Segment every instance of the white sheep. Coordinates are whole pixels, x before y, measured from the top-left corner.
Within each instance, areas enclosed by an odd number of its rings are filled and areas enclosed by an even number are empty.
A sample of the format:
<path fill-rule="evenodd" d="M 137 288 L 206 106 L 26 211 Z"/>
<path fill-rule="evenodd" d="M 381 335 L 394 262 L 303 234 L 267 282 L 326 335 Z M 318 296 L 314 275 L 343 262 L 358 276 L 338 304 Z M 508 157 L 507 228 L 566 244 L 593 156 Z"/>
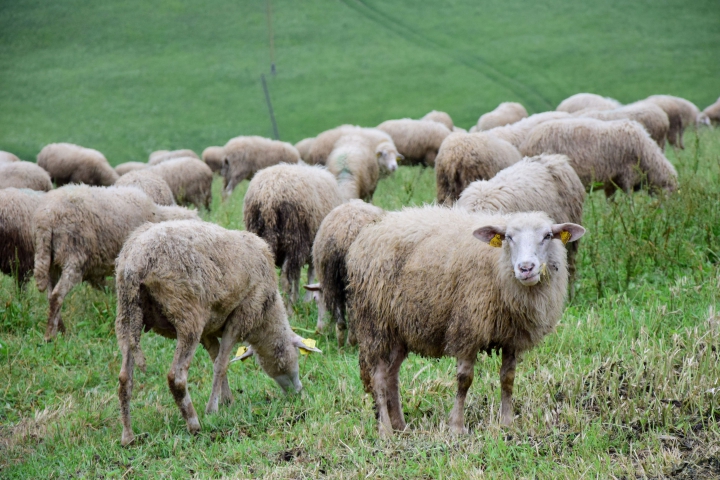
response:
<path fill-rule="evenodd" d="M 50 176 L 45 170 L 34 163 L 23 161 L 0 163 L 0 189 L 13 187 L 16 188 L 26 188 L 41 191 L 48 191 L 53 188 Z"/>
<path fill-rule="evenodd" d="M 102 153 L 96 150 L 67 143 L 53 143 L 45 146 L 37 155 L 37 164 L 48 172 L 52 180 L 58 187 L 70 183 L 83 183 L 88 185 L 105 186 L 113 185 L 119 177 Z"/>
<path fill-rule="evenodd" d="M 528 113 L 522 104 L 514 102 L 503 102 L 493 111 L 486 113 L 479 117 L 476 126 L 476 131 L 484 131 L 503 126 L 515 123 L 523 119 L 528 117 Z"/>
<path fill-rule="evenodd" d="M 569 113 L 573 113 L 584 109 L 603 110 L 609 110 L 618 108 L 622 106 L 620 102 L 612 98 L 589 93 L 578 93 L 562 101 L 555 110 Z"/>
<path fill-rule="evenodd" d="M 547 121 L 562 119 L 567 118 L 571 118 L 571 114 L 564 112 L 546 112 L 532 115 L 515 123 L 501 127 L 497 127 L 485 132 L 509 143 L 518 149 L 522 143 L 532 130 L 537 126 Z"/>
<path fill-rule="evenodd" d="M 224 180 L 223 195 L 230 195 L 238 183 L 246 179 L 250 179 L 259 171 L 265 168 L 282 163 L 297 163 L 300 159 L 300 154 L 292 144 L 257 136 L 241 136 L 231 139 L 224 147 L 224 153 L 223 162 L 220 173 Z"/>
<path fill-rule="evenodd" d="M 437 122 L 411 119 L 387 120 L 376 127 L 390 135 L 398 151 L 404 158 L 405 164 L 423 164 L 429 167 L 434 167 L 436 156 L 443 141 L 451 132 L 446 126 Z"/>

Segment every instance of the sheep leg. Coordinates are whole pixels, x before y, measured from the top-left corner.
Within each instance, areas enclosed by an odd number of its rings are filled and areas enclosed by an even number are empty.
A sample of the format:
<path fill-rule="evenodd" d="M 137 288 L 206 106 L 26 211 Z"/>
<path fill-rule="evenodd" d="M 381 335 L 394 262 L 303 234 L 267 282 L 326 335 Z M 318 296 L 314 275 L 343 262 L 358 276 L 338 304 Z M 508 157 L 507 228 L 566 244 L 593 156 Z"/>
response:
<path fill-rule="evenodd" d="M 49 317 L 45 335 L 45 341 L 50 341 L 56 336 L 59 329 L 65 330 L 61 317 L 61 309 L 65 297 L 74 286 L 82 281 L 82 272 L 74 267 L 67 267 L 63 271 L 59 281 L 55 286 L 49 299 Z"/>
<path fill-rule="evenodd" d="M 239 327 L 236 325 L 232 328 L 226 325 L 226 327 L 221 338 L 217 355 L 214 361 L 212 391 L 206 407 L 206 414 L 217 413 L 219 401 L 226 403 L 232 402 L 232 396 L 230 392 L 227 377 L 227 371 L 229 366 L 229 362 L 233 347 L 237 343 Z"/>
<path fill-rule="evenodd" d="M 134 436 L 131 425 L 130 408 L 130 400 L 132 395 L 134 358 L 132 352 L 130 352 L 129 345 L 126 343 L 122 345 L 122 364 L 119 376 L 119 385 L 118 394 L 120 403 L 121 417 L 123 428 L 121 440 L 121 445 L 126 446 L 134 441 Z"/>
<path fill-rule="evenodd" d="M 449 425 L 452 432 L 456 434 L 466 434 L 468 431 L 464 424 L 464 409 L 467 393 L 473 381 L 474 375 L 474 371 L 475 357 L 468 359 L 457 359 L 457 372 L 458 390 L 456 396 L 455 403 L 449 417 Z"/>
<path fill-rule="evenodd" d="M 513 420 L 512 395 L 513 391 L 516 363 L 516 358 L 514 350 L 502 347 L 502 362 L 500 371 L 501 391 L 501 425 L 508 426 L 512 424 Z"/>
<path fill-rule="evenodd" d="M 215 336 L 205 336 L 201 338 L 201 343 L 208 352 L 213 362 L 215 364 L 221 344 Z M 221 386 L 220 403 L 229 404 L 233 401 L 232 395 L 227 378 L 227 376 L 225 376 Z"/>
<path fill-rule="evenodd" d="M 312 262 L 310 262 L 308 267 L 307 280 L 307 285 L 315 283 L 315 276 L 314 267 Z M 308 290 L 305 294 L 304 299 L 305 302 L 309 302 L 313 300 L 313 292 L 309 291 Z"/>
<path fill-rule="evenodd" d="M 187 389 L 187 376 L 190 363 L 199 344 L 199 338 L 183 332 L 178 331 L 177 338 L 177 346 L 171 367 L 167 377 L 170 390 L 187 424 L 190 433 L 197 433 L 200 429 L 200 424 Z M 181 324 L 184 322 L 171 322 L 174 324 Z"/>
<path fill-rule="evenodd" d="M 336 334 L 339 348 L 345 345 L 347 326 L 344 317 L 341 306 L 336 306 L 333 313 L 333 317 L 336 323 Z"/>
<path fill-rule="evenodd" d="M 387 394 L 388 380 L 388 364 L 383 360 L 379 360 L 372 375 L 372 387 L 377 413 L 377 418 L 380 438 L 388 438 L 393 435 L 392 424 L 388 410 L 388 399 Z"/>
<path fill-rule="evenodd" d="M 353 316 L 352 309 L 348 309 L 347 312 L 348 339 L 347 340 L 349 345 L 356 346 L 358 343 L 356 332 L 354 325 L 354 321 Z"/>
<path fill-rule="evenodd" d="M 391 424 L 394 430 L 403 431 L 406 427 L 406 423 L 403 415 L 399 391 L 399 372 L 401 365 L 407 356 L 407 350 L 401 346 L 397 345 L 394 349 L 391 355 L 394 355 L 394 359 L 390 365 L 387 374 L 387 405 Z"/>

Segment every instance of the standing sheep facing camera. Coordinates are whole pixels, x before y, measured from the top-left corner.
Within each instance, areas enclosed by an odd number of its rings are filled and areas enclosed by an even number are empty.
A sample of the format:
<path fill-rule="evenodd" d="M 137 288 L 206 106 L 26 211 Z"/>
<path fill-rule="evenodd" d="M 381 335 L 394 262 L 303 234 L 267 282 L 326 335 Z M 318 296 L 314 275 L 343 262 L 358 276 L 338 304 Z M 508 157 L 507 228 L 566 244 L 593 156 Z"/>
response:
<path fill-rule="evenodd" d="M 265 168 L 282 163 L 299 163 L 300 155 L 296 148 L 290 143 L 273 140 L 257 136 L 241 136 L 230 140 L 224 147 L 224 157 L 220 175 L 224 178 L 224 195 L 230 195 L 238 183 L 246 179 L 250 179 L 259 171 Z"/>
<path fill-rule="evenodd" d="M 221 171 L 224 157 L 224 147 L 216 146 L 211 146 L 204 149 L 202 153 L 202 159 L 210 168 L 214 173 L 218 173 Z"/>
<path fill-rule="evenodd" d="M 451 132 L 454 131 L 454 125 L 452 119 L 448 113 L 441 111 L 432 110 L 420 119 L 426 121 L 434 121 L 442 124 L 446 126 Z"/>
<path fill-rule="evenodd" d="M 65 297 L 74 286 L 84 280 L 89 281 L 94 287 L 101 287 L 106 277 L 114 274 L 115 260 L 125 240 L 134 229 L 146 222 L 157 222 L 175 219 L 198 219 L 197 212 L 174 206 L 158 206 L 140 189 L 133 187 L 118 187 L 104 188 L 84 186 L 68 186 L 47 193 L 33 215 L 35 257 L 34 272 L 38 290 L 43 291 L 48 290 L 49 314 L 45 340 L 49 341 L 60 331 L 65 329 L 61 316 L 61 308 Z"/>
<path fill-rule="evenodd" d="M 181 205 L 186 204 L 191 204 L 199 208 L 203 207 L 209 210 L 212 197 L 212 186 L 213 174 L 210 168 L 201 160 L 187 157 L 171 159 L 149 168 L 144 172 L 153 173 L 161 177 L 169 186 L 177 203 Z"/>
<path fill-rule="evenodd" d="M 446 126 L 438 122 L 408 119 L 387 120 L 379 125 L 378 129 L 390 135 L 398 151 L 404 158 L 404 163 L 409 165 L 422 164 L 429 167 L 434 167 L 436 157 L 442 143 L 451 132 Z"/>
<path fill-rule="evenodd" d="M 659 107 L 652 102 L 644 101 L 633 103 L 611 110 L 583 110 L 573 113 L 575 117 L 593 118 L 601 120 L 612 120 L 625 119 L 634 120 L 641 124 L 647 130 L 651 137 L 658 145 L 662 150 L 664 148 L 669 129 L 670 123 L 667 114 Z"/>
<path fill-rule="evenodd" d="M 380 436 L 391 436 L 393 430 L 403 430 L 406 426 L 400 402 L 398 371 L 410 351 L 428 357 L 452 356 L 457 359 L 458 391 L 448 424 L 454 433 L 467 432 L 464 422 L 464 402 L 474 375 L 474 366 L 479 352 L 502 351 L 500 421 L 504 426 L 512 423 L 513 413 L 511 401 L 517 357 L 535 346 L 554 329 L 562 314 L 567 288 L 566 252 L 563 243 L 575 241 L 585 233 L 584 227 L 570 223 L 556 224 L 543 212 L 518 213 L 504 216 L 483 214 L 434 206 L 388 213 L 377 223 L 364 228 L 350 247 L 347 257 L 350 298 L 359 345 L 360 376 L 366 391 L 374 395 Z"/>
<path fill-rule="evenodd" d="M 528 117 L 528 112 L 522 104 L 514 102 L 503 102 L 493 111 L 486 113 L 479 117 L 475 131 L 484 131 L 503 126 L 515 123 L 523 119 Z"/>
<path fill-rule="evenodd" d="M 193 158 L 200 159 L 194 151 L 187 149 L 180 149 L 178 150 L 169 151 L 167 150 L 161 150 L 153 152 L 149 155 L 148 165 L 153 166 L 164 162 L 170 160 L 177 158 Z"/>
<path fill-rule="evenodd" d="M 485 132 L 509 143 L 518 149 L 522 143 L 532 130 L 538 125 L 547 121 L 567 118 L 571 118 L 571 114 L 564 112 L 546 112 L 532 115 L 515 123 L 501 127 L 494 128 Z"/>
<path fill-rule="evenodd" d="M 589 93 L 579 93 L 569 97 L 561 102 L 558 106 L 556 110 L 557 111 L 572 113 L 586 109 L 601 110 L 610 110 L 618 108 L 622 106 L 620 102 L 612 98 Z"/>
<path fill-rule="evenodd" d="M 250 182 L 244 199 L 243 212 L 244 223 L 247 230 L 258 235 L 267 242 L 275 259 L 275 265 L 282 269 L 281 284 L 282 288 L 289 298 L 289 307 L 298 300 L 301 268 L 312 261 L 311 257 L 313 241 L 322 221 L 331 210 L 344 202 L 335 177 L 322 167 L 299 164 L 281 164 L 261 170 Z M 310 270 L 308 276 L 313 277 Z M 313 283 L 309 277 L 308 283 Z"/>
<path fill-rule="evenodd" d="M 699 124 L 704 124 L 709 125 L 710 121 L 706 115 L 700 111 L 698 107 L 688 100 L 678 97 L 667 95 L 653 95 L 644 100 L 653 103 L 662 109 L 667 114 L 669 121 L 669 130 L 667 136 L 668 142 L 672 145 L 684 149 L 683 137 L 685 129 L 690 126 L 696 126 Z"/>
<path fill-rule="evenodd" d="M 121 442 L 124 447 L 134 440 L 130 415 L 134 365 L 145 371 L 145 359 L 140 347 L 140 335 L 150 329 L 163 336 L 177 339 L 175 355 L 167 376 L 169 388 L 192 434 L 200 431 L 200 424 L 187 388 L 187 377 L 190 363 L 199 344 L 204 346 L 214 361 L 212 391 L 205 410 L 207 414 L 216 413 L 220 404 L 233 402 L 227 378 L 227 372 L 234 345 L 246 340 L 265 372 L 288 393 L 298 392 L 303 388 L 299 376 L 297 347 L 320 352 L 304 345 L 301 338 L 291 330 L 278 289 L 272 256 L 265 242 L 249 232 L 231 231 L 206 222 L 175 221 L 154 225 L 146 224 L 135 231 L 127 241 L 116 261 L 117 279 L 117 306 L 116 333 L 122 357 L 118 391 L 123 427 Z"/>
<path fill-rule="evenodd" d="M 477 180 L 486 180 L 492 178 L 500 171 L 521 160 L 522 156 L 515 147 L 508 143 L 484 132 L 471 134 L 459 133 L 454 133 L 448 136 L 443 143 L 438 154 L 435 165 L 437 197 L 438 203 L 449 205 L 456 201 L 464 189 L 471 183 Z"/>
<path fill-rule="evenodd" d="M 116 182 L 115 186 L 128 186 L 137 187 L 152 199 L 157 205 L 170 206 L 176 205 L 172 191 L 166 181 L 158 175 L 149 171 L 132 171 L 123 176 Z"/>
<path fill-rule="evenodd" d="M 35 211 L 40 204 L 44 196 L 43 192 L 28 189 L 4 188 L 0 191 L 0 270 L 3 274 L 13 276 L 23 287 L 32 275 L 34 264 L 34 252 L 32 220 Z"/>
<path fill-rule="evenodd" d="M 88 185 L 103 186 L 112 186 L 119 177 L 101 152 L 69 143 L 54 143 L 44 147 L 37 155 L 37 164 L 48 172 L 52 180 L 58 187 L 70 183 L 83 183 Z"/>
<path fill-rule="evenodd" d="M 663 189 L 671 193 L 677 189 L 677 173 L 672 164 L 668 161 L 659 147 L 650 137 L 644 127 L 635 121 L 627 120 L 605 121 L 587 118 L 574 118 L 570 119 L 546 122 L 535 128 L 521 146 L 520 151 L 523 155 L 533 156 L 545 153 L 566 155 L 584 186 L 589 189 L 594 182 L 602 182 L 606 196 L 611 196 L 618 187 L 627 193 L 640 188 L 645 178 L 652 189 Z"/>
<path fill-rule="evenodd" d="M 25 188 L 40 191 L 48 191 L 53 188 L 50 176 L 45 170 L 34 163 L 23 161 L 14 162 L 0 163 L 0 189 L 12 187 L 17 188 Z"/>

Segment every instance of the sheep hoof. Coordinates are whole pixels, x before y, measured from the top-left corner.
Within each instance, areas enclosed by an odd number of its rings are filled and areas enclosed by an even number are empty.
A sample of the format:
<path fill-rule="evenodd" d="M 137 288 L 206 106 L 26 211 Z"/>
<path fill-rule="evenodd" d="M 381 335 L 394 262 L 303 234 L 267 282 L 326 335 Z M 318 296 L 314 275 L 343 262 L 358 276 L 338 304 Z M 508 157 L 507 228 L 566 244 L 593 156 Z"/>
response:
<path fill-rule="evenodd" d="M 467 435 L 469 432 L 468 428 L 463 425 L 451 425 L 450 427 L 451 433 L 455 434 L 456 435 Z"/>
<path fill-rule="evenodd" d="M 198 434 L 200 430 L 200 425 L 199 421 L 196 416 L 195 418 L 188 419 L 187 426 L 188 424 L 188 431 L 192 434 Z"/>
<path fill-rule="evenodd" d="M 135 438 L 134 434 L 130 431 L 123 431 L 121 440 L 121 444 L 124 448 L 134 442 Z"/>

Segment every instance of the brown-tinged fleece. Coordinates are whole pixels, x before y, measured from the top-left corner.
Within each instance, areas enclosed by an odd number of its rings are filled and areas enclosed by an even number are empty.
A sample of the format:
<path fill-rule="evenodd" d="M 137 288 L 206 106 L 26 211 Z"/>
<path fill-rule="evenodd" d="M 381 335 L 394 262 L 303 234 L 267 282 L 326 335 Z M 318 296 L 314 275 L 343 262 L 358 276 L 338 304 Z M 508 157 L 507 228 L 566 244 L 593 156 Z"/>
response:
<path fill-rule="evenodd" d="M 260 170 L 250 182 L 244 199 L 243 212 L 244 223 L 247 230 L 258 235 L 267 242 L 274 257 L 276 266 L 282 269 L 281 284 L 283 291 L 289 296 L 289 306 L 298 300 L 300 275 L 302 267 L 307 264 L 312 265 L 312 243 L 323 219 L 334 208 L 343 202 L 336 178 L 322 167 L 299 164 L 282 164 Z M 310 270 L 307 276 L 312 277 Z"/>
<path fill-rule="evenodd" d="M 514 102 L 502 102 L 495 110 L 486 113 L 479 117 L 476 127 L 476 131 L 485 131 L 494 128 L 512 124 L 528 117 L 528 112 L 522 104 Z"/>
<path fill-rule="evenodd" d="M 145 169 L 150 165 L 144 162 L 138 162 L 130 161 L 132 162 L 127 162 L 119 164 L 115 168 L 116 173 L 120 176 L 122 176 L 132 171 L 140 170 Z"/>
<path fill-rule="evenodd" d="M 300 159 L 300 154 L 292 144 L 257 136 L 241 136 L 229 140 L 224 148 L 224 158 L 220 174 L 224 179 L 224 195 L 230 194 L 239 183 L 246 179 L 250 179 L 259 171 L 265 168 L 282 163 L 297 163 Z"/>
<path fill-rule="evenodd" d="M 445 126 L 437 122 L 409 119 L 400 119 L 384 121 L 377 128 L 390 135 L 398 151 L 404 158 L 402 164 L 411 165 L 422 164 L 429 167 L 434 167 L 436 157 L 443 140 L 452 132 Z"/>
<path fill-rule="evenodd" d="M 552 111 L 532 115 L 513 124 L 494 128 L 485 132 L 509 143 L 518 148 L 533 129 L 538 125 L 547 121 L 567 118 L 571 118 L 571 114 L 564 112 L 556 112 Z"/>
<path fill-rule="evenodd" d="M 48 191 L 53 188 L 50 176 L 45 170 L 34 163 L 23 161 L 0 163 L 0 189 L 13 187 L 16 188 L 25 188 L 40 191 Z"/>
<path fill-rule="evenodd" d="M 153 152 L 149 155 L 148 165 L 153 166 L 172 159 L 179 158 L 194 158 L 199 159 L 198 155 L 193 151 L 189 149 L 180 149 L 178 150 L 169 151 L 167 150 L 161 150 Z"/>
<path fill-rule="evenodd" d="M 703 110 L 703 112 L 710 121 L 714 124 L 720 123 L 720 97 L 718 100 Z"/>
<path fill-rule="evenodd" d="M 210 168 L 215 174 L 221 172 L 224 155 L 224 147 L 218 146 L 211 146 L 204 149 L 202 153 L 202 159 Z"/>
<path fill-rule="evenodd" d="M 573 113 L 584 109 L 603 110 L 610 110 L 618 108 L 622 106 L 620 102 L 612 98 L 589 93 L 579 93 L 569 97 L 561 102 L 555 110 L 569 113 Z"/>
<path fill-rule="evenodd" d="M 32 275 L 34 264 L 34 251 L 32 221 L 33 215 L 45 194 L 39 191 L 27 189 L 3 188 L 0 192 L 0 271 L 6 275 L 11 275 L 23 286 Z"/>
<path fill-rule="evenodd" d="M 543 154 L 564 154 L 570 159 L 570 163 L 585 187 L 589 189 L 594 182 L 601 182 L 607 196 L 611 196 L 618 187 L 627 193 L 637 190 L 646 181 L 651 190 L 663 189 L 669 192 L 677 190 L 677 172 L 671 163 L 667 160 L 659 146 L 652 140 L 643 126 L 633 120 L 621 120 L 605 121 L 587 118 L 574 118 L 547 122 L 536 127 L 521 146 L 520 151 L 523 155 L 532 156 Z"/>
<path fill-rule="evenodd" d="M 305 286 L 308 290 L 313 291 L 318 309 L 317 332 L 322 332 L 325 326 L 325 312 L 329 312 L 336 325 L 338 345 L 342 347 L 345 343 L 346 332 L 349 323 L 349 343 L 355 345 L 356 341 L 351 321 L 346 321 L 347 302 L 346 291 L 348 281 L 347 277 L 346 256 L 351 244 L 364 227 L 379 220 L 385 213 L 382 209 L 359 200 L 352 200 L 333 209 L 322 222 L 314 240 L 312 252 L 314 270 L 317 277 L 317 284 Z"/>
<path fill-rule="evenodd" d="M 595 110 L 591 109 L 583 110 L 574 113 L 573 116 L 578 117 L 594 118 L 601 120 L 612 120 L 625 119 L 634 120 L 641 124 L 647 130 L 651 137 L 658 145 L 662 150 L 664 148 L 669 129 L 670 123 L 667 114 L 659 107 L 652 102 L 644 101 L 640 101 L 610 110 Z"/>
<path fill-rule="evenodd" d="M 684 149 L 683 136 L 685 129 L 690 126 L 696 126 L 700 123 L 709 124 L 709 120 L 707 116 L 700 112 L 699 108 L 691 102 L 683 98 L 667 95 L 653 95 L 644 100 L 653 103 L 665 111 L 669 120 L 669 130 L 667 136 L 668 144 Z"/>
<path fill-rule="evenodd" d="M 464 189 L 471 183 L 477 180 L 487 180 L 493 177 L 500 171 L 521 160 L 522 156 L 515 147 L 508 143 L 484 132 L 469 133 L 453 133 L 447 137 L 441 146 L 435 164 L 437 197 L 438 203 L 450 205 L 457 200 Z"/>
<path fill-rule="evenodd" d="M 577 224 L 554 224 L 544 212 L 519 213 L 503 216 L 468 212 L 462 209 L 427 206 L 388 213 L 378 222 L 363 228 L 347 253 L 350 307 L 355 315 L 354 322 L 359 344 L 360 375 L 366 391 L 373 393 L 381 437 L 390 435 L 393 430 L 403 430 L 405 426 L 399 395 L 398 370 L 410 351 L 430 358 L 449 356 L 457 358 L 458 394 L 448 423 L 454 433 L 466 432 L 463 413 L 465 397 L 473 379 L 475 362 L 479 352 L 502 351 L 501 384 L 501 422 L 506 425 L 513 421 L 511 404 L 516 358 L 536 345 L 554 329 L 562 314 L 567 288 L 566 252 L 562 241 L 576 241 L 585 231 Z"/>
<path fill-rule="evenodd" d="M 158 206 L 140 189 L 133 187 L 112 187 L 108 188 L 72 185 L 47 192 L 33 216 L 33 222 L 35 254 L 34 274 L 39 291 L 48 291 L 49 313 L 45 339 L 50 341 L 59 330 L 64 331 L 61 309 L 64 298 L 74 286 L 82 281 L 89 281 L 93 286 L 101 287 L 106 277 L 114 274 L 114 262 L 126 239 L 133 230 L 146 222 L 157 222 L 176 219 L 198 219 L 197 212 L 176 206 Z"/>
<path fill-rule="evenodd" d="M 441 111 L 433 110 L 421 118 L 421 120 L 430 121 L 434 121 L 442 124 L 446 126 L 450 131 L 454 131 L 454 125 L 452 119 L 448 113 Z"/>
<path fill-rule="evenodd" d="M 116 182 L 115 186 L 128 186 L 137 187 L 150 197 L 157 205 L 170 206 L 176 205 L 171 189 L 164 179 L 151 171 L 132 171 L 123 176 Z"/>
<path fill-rule="evenodd" d="M 12 162 L 17 162 L 21 160 L 15 155 L 9 152 L 4 151 L 0 151 L 0 165 L 1 163 Z"/>
<path fill-rule="evenodd" d="M 70 183 L 83 183 L 88 185 L 103 186 L 112 186 L 119 177 L 102 153 L 96 150 L 82 147 L 77 145 L 66 143 L 53 143 L 45 146 L 37 155 L 37 164 L 48 172 L 52 180 L 58 187 Z"/>
<path fill-rule="evenodd" d="M 155 173 L 164 180 L 170 188 L 178 205 L 192 204 L 199 208 L 203 207 L 209 210 L 212 197 L 212 185 L 213 175 L 211 169 L 201 160 L 194 158 L 175 158 L 150 167 L 145 171 Z"/>
<path fill-rule="evenodd" d="M 315 137 L 310 137 L 299 141 L 294 145 L 300 155 L 302 160 L 307 163 L 311 163 L 309 160 L 310 156 L 310 152 L 313 144 L 315 140 Z"/>
<path fill-rule="evenodd" d="M 390 135 L 375 128 L 367 128 L 356 126 L 346 124 L 323 132 L 318 135 L 312 143 L 309 150 L 307 159 L 303 158 L 307 163 L 317 165 L 325 165 L 328 158 L 334 148 L 337 141 L 343 136 L 349 134 L 356 134 L 366 136 L 369 141 L 375 146 L 381 143 L 392 142 Z"/>
<path fill-rule="evenodd" d="M 123 427 L 121 441 L 124 446 L 134 441 L 130 413 L 134 365 L 145 371 L 145 359 L 140 347 L 140 337 L 143 331 L 152 330 L 165 337 L 177 339 L 175 355 L 167 377 L 169 388 L 192 434 L 200 431 L 200 424 L 187 388 L 188 369 L 198 345 L 202 344 L 214 362 L 212 391 L 205 411 L 209 414 L 217 412 L 219 404 L 233 402 L 227 378 L 227 371 L 234 346 L 239 342 L 247 342 L 265 372 L 287 392 L 298 392 L 303 388 L 299 378 L 297 348 L 303 342 L 290 328 L 278 289 L 272 256 L 265 242 L 249 232 L 227 230 L 210 223 L 190 221 L 172 221 L 155 225 L 146 224 L 137 229 L 128 239 L 116 261 L 117 281 L 117 303 L 116 334 L 122 357 L 118 391 Z"/>

